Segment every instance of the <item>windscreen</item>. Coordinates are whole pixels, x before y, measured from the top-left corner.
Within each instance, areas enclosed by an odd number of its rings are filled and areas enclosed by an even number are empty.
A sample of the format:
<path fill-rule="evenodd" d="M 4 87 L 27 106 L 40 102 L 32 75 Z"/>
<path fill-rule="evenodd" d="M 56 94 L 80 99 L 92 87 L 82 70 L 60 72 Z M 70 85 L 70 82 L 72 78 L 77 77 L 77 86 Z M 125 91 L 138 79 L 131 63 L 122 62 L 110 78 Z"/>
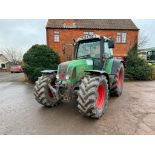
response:
<path fill-rule="evenodd" d="M 155 60 L 155 51 L 149 51 L 148 54 L 147 59 L 150 60 Z"/>
<path fill-rule="evenodd" d="M 79 43 L 77 54 L 77 58 L 86 57 L 88 56 L 94 58 L 100 58 L 100 40 L 96 40 L 98 41 L 83 42 Z"/>

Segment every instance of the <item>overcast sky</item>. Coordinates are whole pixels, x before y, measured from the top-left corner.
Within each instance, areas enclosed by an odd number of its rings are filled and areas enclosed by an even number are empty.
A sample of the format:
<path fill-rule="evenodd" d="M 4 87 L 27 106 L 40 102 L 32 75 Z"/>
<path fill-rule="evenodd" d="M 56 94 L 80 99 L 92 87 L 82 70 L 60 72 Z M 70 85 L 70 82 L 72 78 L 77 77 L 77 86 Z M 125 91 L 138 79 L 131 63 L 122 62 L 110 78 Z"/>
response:
<path fill-rule="evenodd" d="M 148 42 L 145 46 L 146 48 L 155 47 L 155 19 L 138 19 L 140 20 L 136 19 L 138 20 L 133 20 L 133 21 L 140 30 L 140 37 L 142 38 L 146 36 L 147 36 L 148 40 Z"/>
<path fill-rule="evenodd" d="M 45 28 L 47 20 L 43 19 L 43 20 L 19 20 L 14 20 L 10 19 L 12 20 L 0 20 L 0 49 L 4 48 L 9 47 L 17 49 L 21 49 L 25 52 L 34 44 L 46 44 L 46 33 Z M 140 34 L 142 34 L 142 36 L 148 36 L 149 42 L 145 47 L 155 47 L 155 19 L 145 20 L 140 19 L 138 20 L 133 20 L 134 22 L 140 30 Z"/>
<path fill-rule="evenodd" d="M 45 28 L 47 20 L 34 20 L 30 19 L 26 20 L 27 19 L 18 20 L 14 20 L 10 19 L 12 20 L 0 20 L 0 49 L 8 47 L 10 48 L 21 49 L 24 51 L 28 50 L 32 45 L 37 44 L 46 44 L 46 33 Z"/>

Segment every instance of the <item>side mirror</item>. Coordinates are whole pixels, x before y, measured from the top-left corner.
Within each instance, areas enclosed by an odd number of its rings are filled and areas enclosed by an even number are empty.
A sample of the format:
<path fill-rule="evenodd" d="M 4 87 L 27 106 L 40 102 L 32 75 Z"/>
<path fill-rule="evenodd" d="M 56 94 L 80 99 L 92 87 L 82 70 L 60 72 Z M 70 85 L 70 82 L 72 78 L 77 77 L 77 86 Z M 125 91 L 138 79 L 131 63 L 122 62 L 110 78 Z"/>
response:
<path fill-rule="evenodd" d="M 114 48 L 114 41 L 113 40 L 109 40 L 108 43 L 108 47 L 110 48 Z"/>

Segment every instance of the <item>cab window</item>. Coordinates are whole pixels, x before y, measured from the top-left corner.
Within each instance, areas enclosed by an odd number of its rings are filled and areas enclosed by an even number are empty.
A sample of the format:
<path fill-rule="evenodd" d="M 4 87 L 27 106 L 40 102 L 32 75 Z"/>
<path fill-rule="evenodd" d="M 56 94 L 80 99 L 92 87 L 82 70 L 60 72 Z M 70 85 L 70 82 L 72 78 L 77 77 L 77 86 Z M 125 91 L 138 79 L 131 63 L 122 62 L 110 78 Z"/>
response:
<path fill-rule="evenodd" d="M 108 43 L 109 42 L 105 42 L 104 45 L 104 55 L 108 58 L 112 56 L 113 54 L 113 50 L 109 48 Z"/>
<path fill-rule="evenodd" d="M 77 58 L 84 57 L 88 55 L 90 55 L 90 57 L 95 58 L 100 58 L 100 41 L 92 41 L 88 42 L 83 42 L 79 44 L 77 55 Z"/>

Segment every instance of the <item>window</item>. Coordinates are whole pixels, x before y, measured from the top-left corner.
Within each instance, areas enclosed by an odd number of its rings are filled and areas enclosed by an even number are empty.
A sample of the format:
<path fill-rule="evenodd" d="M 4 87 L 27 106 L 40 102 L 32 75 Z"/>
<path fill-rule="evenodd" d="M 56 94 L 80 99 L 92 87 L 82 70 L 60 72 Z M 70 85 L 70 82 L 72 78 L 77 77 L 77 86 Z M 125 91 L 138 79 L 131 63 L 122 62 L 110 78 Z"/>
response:
<path fill-rule="evenodd" d="M 95 33 L 91 32 L 84 32 L 84 35 L 93 35 Z"/>
<path fill-rule="evenodd" d="M 105 42 L 104 45 L 104 53 L 106 57 L 107 58 L 111 57 L 113 53 L 112 51 L 113 50 L 109 48 L 108 43 L 109 42 Z"/>
<path fill-rule="evenodd" d="M 59 42 L 59 32 L 58 31 L 54 31 L 54 42 Z"/>
<path fill-rule="evenodd" d="M 122 43 L 126 43 L 126 33 L 122 33 Z"/>
<path fill-rule="evenodd" d="M 1 64 L 1 67 L 4 68 L 6 67 L 5 64 Z"/>
<path fill-rule="evenodd" d="M 77 58 L 85 57 L 89 56 L 93 58 L 100 58 L 100 41 L 92 41 L 88 42 L 83 42 L 79 44 L 77 55 Z"/>
<path fill-rule="evenodd" d="M 117 43 L 121 43 L 121 33 L 117 33 L 116 41 Z"/>
<path fill-rule="evenodd" d="M 124 32 L 122 33 L 117 33 L 116 40 L 117 43 L 126 43 L 126 33 Z"/>
<path fill-rule="evenodd" d="M 151 55 L 151 51 L 148 51 L 148 55 L 150 56 Z"/>

